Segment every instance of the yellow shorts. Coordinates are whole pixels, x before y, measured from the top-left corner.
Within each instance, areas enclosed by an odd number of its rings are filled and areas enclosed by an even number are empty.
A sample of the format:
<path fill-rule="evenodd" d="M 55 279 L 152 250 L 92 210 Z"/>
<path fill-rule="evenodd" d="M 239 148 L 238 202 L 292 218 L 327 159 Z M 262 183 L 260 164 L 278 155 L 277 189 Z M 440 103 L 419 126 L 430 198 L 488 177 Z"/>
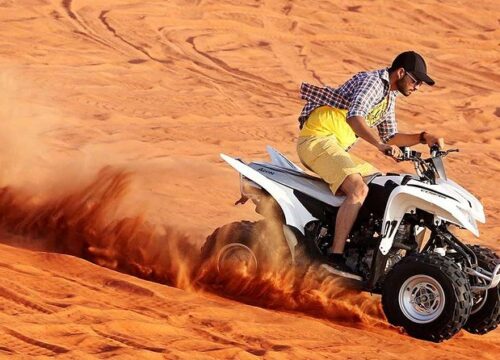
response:
<path fill-rule="evenodd" d="M 375 167 L 354 155 L 348 153 L 339 145 L 335 135 L 318 137 L 320 136 L 299 137 L 297 145 L 297 151 L 302 164 L 315 173 L 328 183 L 333 194 L 336 194 L 342 184 L 347 176 L 358 173 L 363 177 L 371 175 L 379 172 Z"/>

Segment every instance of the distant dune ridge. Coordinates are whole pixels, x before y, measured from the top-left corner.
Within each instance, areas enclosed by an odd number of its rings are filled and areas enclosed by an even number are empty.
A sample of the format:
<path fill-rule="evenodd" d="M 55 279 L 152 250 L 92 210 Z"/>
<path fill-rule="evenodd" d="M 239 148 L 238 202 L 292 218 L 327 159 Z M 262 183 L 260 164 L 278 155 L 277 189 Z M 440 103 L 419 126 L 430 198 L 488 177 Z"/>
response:
<path fill-rule="evenodd" d="M 213 264 L 199 264 L 198 253 L 207 235 L 220 225 L 240 220 L 259 220 L 251 205 L 232 206 L 239 196 L 238 175 L 218 158 L 221 151 L 248 160 L 266 158 L 265 145 L 271 144 L 299 164 L 295 149 L 297 118 L 302 105 L 297 93 L 301 81 L 338 86 L 357 71 L 380 68 L 389 64 L 397 53 L 411 48 L 423 54 L 436 87 L 424 87 L 411 97 L 398 99 L 397 112 L 401 131 L 432 131 L 444 135 L 449 146 L 461 149 L 446 159 L 448 175 L 480 198 L 486 210 L 487 223 L 480 226 L 481 238 L 457 231 L 466 241 L 488 245 L 500 254 L 498 193 L 500 165 L 499 55 L 498 49 L 500 6 L 492 0 L 478 4 L 441 1 L 387 3 L 382 1 L 209 1 L 174 0 L 102 2 L 91 0 L 32 0 L 20 2 L 0 0 L 0 287 L 0 358 L 52 357 L 71 358 L 121 358 L 246 359 L 262 357 L 276 359 L 370 358 L 399 359 L 404 352 L 406 358 L 495 359 L 500 349 L 499 330 L 478 338 L 462 331 L 453 339 L 437 346 L 416 340 L 387 324 L 377 297 L 351 289 L 339 280 L 323 277 L 314 267 L 303 273 L 284 267 L 276 273 L 263 273 L 257 280 L 233 273 L 217 274 Z M 361 142 L 352 150 L 385 171 L 413 171 L 408 164 L 396 164 Z"/>

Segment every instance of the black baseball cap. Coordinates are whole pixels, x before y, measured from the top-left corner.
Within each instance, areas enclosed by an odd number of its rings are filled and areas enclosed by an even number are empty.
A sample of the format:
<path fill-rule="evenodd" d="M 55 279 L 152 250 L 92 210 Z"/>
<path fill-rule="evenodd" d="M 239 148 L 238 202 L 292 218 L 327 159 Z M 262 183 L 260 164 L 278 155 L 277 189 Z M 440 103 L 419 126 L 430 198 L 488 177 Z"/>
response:
<path fill-rule="evenodd" d="M 433 80 L 427 75 L 427 71 L 426 64 L 422 56 L 417 53 L 413 51 L 407 51 L 398 55 L 394 60 L 390 69 L 394 70 L 399 68 L 403 68 L 407 71 L 411 73 L 416 79 L 426 83 L 431 86 L 435 84 L 434 80 Z"/>

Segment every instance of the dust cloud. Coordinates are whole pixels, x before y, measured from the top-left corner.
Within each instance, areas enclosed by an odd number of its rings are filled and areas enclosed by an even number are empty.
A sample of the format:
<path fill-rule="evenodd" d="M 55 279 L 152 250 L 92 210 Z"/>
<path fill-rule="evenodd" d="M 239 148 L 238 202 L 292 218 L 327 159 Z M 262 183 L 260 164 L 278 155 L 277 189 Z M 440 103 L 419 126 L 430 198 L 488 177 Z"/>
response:
<path fill-rule="evenodd" d="M 200 259 L 200 247 L 204 241 L 173 224 L 154 224 L 147 216 L 147 193 L 138 188 L 136 180 L 142 176 L 141 167 L 133 164 L 105 166 L 97 170 L 98 162 L 89 164 L 79 149 L 65 149 L 63 143 L 53 151 L 54 144 L 47 146 L 51 134 L 66 126 L 71 126 L 71 120 L 61 120 L 62 115 L 35 104 L 41 94 L 35 94 L 30 84 L 21 84 L 15 70 L 3 72 L 0 81 L 0 139 L 2 143 L 0 181 L 0 241 L 6 244 L 37 250 L 64 253 L 82 258 L 102 266 L 149 280 L 193 291 L 208 291 L 261 307 L 300 312 L 337 321 L 355 324 L 386 324 L 378 301 L 349 287 L 340 280 L 327 275 L 314 265 L 295 267 L 290 265 L 280 230 L 274 226 L 261 227 L 259 244 L 265 244 L 266 264 L 255 277 L 235 271 L 219 272 L 211 259 Z M 94 154 L 93 159 L 112 158 L 112 154 Z M 21 97 L 15 98 L 9 94 L 25 94 Z M 141 206 L 136 202 L 142 197 Z"/>
<path fill-rule="evenodd" d="M 343 322 L 353 323 L 382 324 L 384 318 L 378 302 L 372 298 L 349 287 L 340 280 L 328 276 L 315 266 L 292 268 L 280 253 L 269 262 L 267 269 L 253 277 L 233 271 L 222 273 L 215 268 L 212 259 L 201 260 L 199 256 L 199 242 L 172 226 L 160 226 L 149 223 L 142 215 L 119 218 L 114 217 L 128 192 L 133 176 L 131 172 L 107 166 L 99 171 L 91 182 L 79 190 L 52 197 L 44 193 L 43 201 L 12 186 L 0 188 L 0 228 L 3 243 L 32 249 L 64 253 L 83 258 L 102 266 L 146 279 L 193 291 L 202 290 L 213 292 L 251 304 L 268 308 L 299 312 Z"/>

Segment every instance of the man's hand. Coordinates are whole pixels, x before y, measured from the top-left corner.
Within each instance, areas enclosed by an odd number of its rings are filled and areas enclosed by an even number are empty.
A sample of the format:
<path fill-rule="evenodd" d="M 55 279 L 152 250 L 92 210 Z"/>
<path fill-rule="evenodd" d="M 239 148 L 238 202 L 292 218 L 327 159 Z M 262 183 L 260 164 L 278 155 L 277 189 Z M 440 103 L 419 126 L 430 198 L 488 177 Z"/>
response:
<path fill-rule="evenodd" d="M 396 159 L 401 158 L 403 155 L 401 150 L 398 146 L 394 145 L 385 144 L 381 143 L 383 144 L 378 144 L 377 148 L 385 155 L 390 156 Z"/>
<path fill-rule="evenodd" d="M 440 149 L 444 149 L 445 144 L 444 139 L 444 138 L 439 137 L 429 133 L 424 133 L 424 139 L 427 145 L 430 147 L 434 145 L 438 145 Z"/>

